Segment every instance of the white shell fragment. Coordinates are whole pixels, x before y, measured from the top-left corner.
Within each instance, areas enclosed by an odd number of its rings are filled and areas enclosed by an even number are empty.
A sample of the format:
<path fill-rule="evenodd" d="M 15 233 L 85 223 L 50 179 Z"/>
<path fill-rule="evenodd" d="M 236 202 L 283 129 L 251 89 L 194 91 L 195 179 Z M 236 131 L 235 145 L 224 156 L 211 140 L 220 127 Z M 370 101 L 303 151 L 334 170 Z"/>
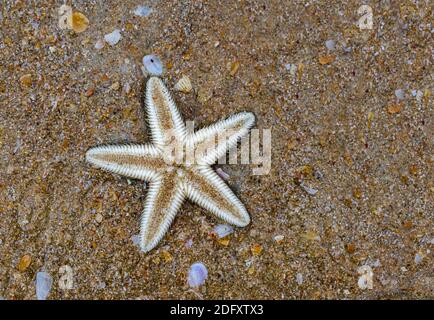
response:
<path fill-rule="evenodd" d="M 303 275 L 301 273 L 297 273 L 296 276 L 296 281 L 298 285 L 302 285 L 303 283 Z"/>
<path fill-rule="evenodd" d="M 214 227 L 213 232 L 219 239 L 229 235 L 229 234 L 233 233 L 234 229 L 232 226 L 225 224 L 220 224 Z"/>
<path fill-rule="evenodd" d="M 36 276 L 36 296 L 38 300 L 45 300 L 49 294 L 51 289 L 52 283 L 53 282 L 52 278 L 48 273 L 44 272 L 38 272 Z"/>
<path fill-rule="evenodd" d="M 336 44 L 334 40 L 327 40 L 325 43 L 326 48 L 331 51 L 335 50 L 335 46 Z"/>
<path fill-rule="evenodd" d="M 95 49 L 100 50 L 105 46 L 103 45 L 105 45 L 103 40 L 99 39 L 95 44 Z"/>
<path fill-rule="evenodd" d="M 133 10 L 134 15 L 141 17 L 145 17 L 149 16 L 152 11 L 153 10 L 149 7 L 140 5 L 139 6 L 138 5 L 134 11 Z"/>
<path fill-rule="evenodd" d="M 302 184 L 301 186 L 304 190 L 306 192 L 310 195 L 315 195 L 318 191 L 318 190 L 304 185 Z"/>
<path fill-rule="evenodd" d="M 131 241 L 132 241 L 134 245 L 139 246 L 140 246 L 140 235 L 136 234 L 138 235 L 134 235 L 131 237 Z"/>
<path fill-rule="evenodd" d="M 204 284 L 208 276 L 208 272 L 207 269 L 204 264 L 200 262 L 195 262 L 190 268 L 188 275 L 188 283 L 190 287 L 194 288 Z"/>
<path fill-rule="evenodd" d="M 184 75 L 174 86 L 175 90 L 185 93 L 188 93 L 192 91 L 192 85 L 190 80 L 189 77 Z"/>
<path fill-rule="evenodd" d="M 158 76 L 162 74 L 163 70 L 163 68 L 161 60 L 155 55 L 151 54 L 152 55 L 147 55 L 143 57 L 143 64 L 147 72 L 152 75 L 156 75 Z"/>
<path fill-rule="evenodd" d="M 218 168 L 217 167 L 216 172 L 223 180 L 228 180 L 230 177 L 230 175 L 228 174 L 220 168 Z"/>
<path fill-rule="evenodd" d="M 121 39 L 121 37 L 122 37 L 119 29 L 115 29 L 112 33 L 107 34 L 104 36 L 104 40 L 112 46 L 116 45 Z"/>
<path fill-rule="evenodd" d="M 373 289 L 373 272 L 371 267 L 367 265 L 365 265 L 358 268 L 357 272 L 361 275 L 358 280 L 358 284 L 359 288 L 363 290 L 368 289 Z"/>
<path fill-rule="evenodd" d="M 396 96 L 398 100 L 403 100 L 405 96 L 404 91 L 403 89 L 398 89 L 396 90 L 395 91 L 395 96 Z"/>

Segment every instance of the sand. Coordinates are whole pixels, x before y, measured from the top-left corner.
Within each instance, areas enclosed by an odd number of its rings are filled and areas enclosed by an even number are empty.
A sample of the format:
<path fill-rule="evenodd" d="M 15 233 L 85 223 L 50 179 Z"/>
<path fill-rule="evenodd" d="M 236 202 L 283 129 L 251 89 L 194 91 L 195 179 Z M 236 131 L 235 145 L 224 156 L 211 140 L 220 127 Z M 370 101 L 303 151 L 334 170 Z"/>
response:
<path fill-rule="evenodd" d="M 58 27 L 60 1 L 3 1 L 0 7 L 0 296 L 6 299 L 36 299 L 35 282 L 37 272 L 46 271 L 54 281 L 46 299 L 386 299 L 434 298 L 433 256 L 434 234 L 432 155 L 432 10 L 427 1 L 367 1 L 373 12 L 373 29 L 362 29 L 358 26 L 360 1 L 198 1 L 74 1 L 73 11 L 82 13 L 90 22 L 82 33 Z M 165 65 L 163 76 L 185 120 L 194 120 L 198 128 L 241 111 L 252 111 L 257 117 L 256 129 L 271 129 L 271 171 L 265 175 L 252 175 L 253 165 L 218 165 L 230 176 L 227 182 L 250 212 L 252 223 L 219 240 L 213 234 L 213 229 L 220 221 L 193 203 L 186 202 L 158 248 L 143 254 L 131 239 L 139 230 L 139 221 L 146 193 L 143 182 L 131 180 L 91 167 L 84 158 L 87 149 L 101 143 L 148 142 L 142 97 L 146 77 L 142 70 L 142 57 L 155 53 Z M 192 290 L 187 283 L 188 269 L 195 262 L 203 262 L 209 273 L 204 285 Z M 118 43 L 97 49 L 95 44 L 117 28 L 122 35 Z M 189 77 L 194 89 L 189 95 L 172 90 L 183 74 Z M 153 8 L 149 17 L 139 17 L 133 13 L 139 4 Z M 360 267 L 372 275 L 361 279 Z"/>

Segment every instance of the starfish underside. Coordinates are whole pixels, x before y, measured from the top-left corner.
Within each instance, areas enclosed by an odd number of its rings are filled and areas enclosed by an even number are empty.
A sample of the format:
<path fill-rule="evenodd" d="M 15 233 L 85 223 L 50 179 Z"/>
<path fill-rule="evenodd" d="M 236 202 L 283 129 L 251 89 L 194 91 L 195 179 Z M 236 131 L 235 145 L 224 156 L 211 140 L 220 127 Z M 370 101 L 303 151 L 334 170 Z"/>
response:
<path fill-rule="evenodd" d="M 244 136 L 248 134 L 255 121 L 254 114 L 247 112 L 242 112 L 193 133 L 188 133 L 180 114 L 167 89 L 159 78 L 153 77 L 148 80 L 146 90 L 146 109 L 148 126 L 150 130 L 152 144 L 132 145 L 108 145 L 91 148 L 86 154 L 86 160 L 96 166 L 109 171 L 131 178 L 143 180 L 149 182 L 149 187 L 141 220 L 140 241 L 140 248 L 146 252 L 154 248 L 159 242 L 167 231 L 183 201 L 187 198 L 229 223 L 241 227 L 248 225 L 250 221 L 249 215 L 244 206 L 225 183 L 210 167 Z M 185 150 L 192 150 L 195 157 L 193 162 L 185 160 Z M 168 146 L 175 146 L 176 150 L 181 150 L 176 157 L 168 151 Z M 216 136 L 226 132 L 226 139 L 215 139 Z M 206 149 L 203 153 L 198 151 Z"/>

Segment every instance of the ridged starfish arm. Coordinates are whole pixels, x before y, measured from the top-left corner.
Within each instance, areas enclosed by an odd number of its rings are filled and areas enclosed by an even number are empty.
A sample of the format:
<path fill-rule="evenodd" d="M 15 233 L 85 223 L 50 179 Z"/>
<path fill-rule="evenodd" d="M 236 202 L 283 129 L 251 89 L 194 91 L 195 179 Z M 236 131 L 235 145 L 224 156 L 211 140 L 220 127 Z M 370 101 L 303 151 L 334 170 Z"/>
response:
<path fill-rule="evenodd" d="M 236 145 L 238 141 L 248 133 L 255 123 L 255 117 L 253 113 L 249 112 L 240 112 L 216 123 L 207 127 L 203 128 L 192 134 L 187 139 L 187 144 L 194 147 L 202 144 L 205 148 L 209 147 L 208 151 L 204 156 L 195 158 L 199 164 L 206 164 L 210 165 L 214 163 L 230 149 Z"/>
<path fill-rule="evenodd" d="M 244 206 L 222 179 L 215 173 L 211 167 L 207 166 L 195 166 L 193 169 L 188 171 L 187 176 L 188 183 L 184 184 L 185 193 L 188 198 L 202 207 L 210 211 L 218 217 L 229 223 L 240 227 L 244 227 L 250 223 L 250 218 L 248 213 Z"/>
<path fill-rule="evenodd" d="M 158 147 L 164 146 L 172 141 L 174 136 L 179 141 L 184 141 L 186 134 L 186 127 L 176 106 L 169 92 L 163 83 L 159 78 L 153 77 L 148 80 L 146 91 L 146 109 L 148 124 L 150 130 L 152 143 Z"/>
<path fill-rule="evenodd" d="M 147 252 L 153 249 L 159 242 L 167 231 L 175 217 L 178 210 L 185 198 L 185 196 L 181 185 L 176 178 L 176 170 L 168 174 L 161 175 L 154 179 L 150 184 L 148 193 L 146 198 L 145 205 L 141 219 L 140 240 L 140 246 L 143 252 Z"/>
<path fill-rule="evenodd" d="M 132 178 L 146 181 L 150 181 L 157 178 L 159 173 L 164 169 L 165 165 L 157 148 L 150 144 L 142 145 L 134 145 L 105 145 L 92 148 L 87 151 L 86 156 L 86 160 L 90 163 L 105 170 Z"/>

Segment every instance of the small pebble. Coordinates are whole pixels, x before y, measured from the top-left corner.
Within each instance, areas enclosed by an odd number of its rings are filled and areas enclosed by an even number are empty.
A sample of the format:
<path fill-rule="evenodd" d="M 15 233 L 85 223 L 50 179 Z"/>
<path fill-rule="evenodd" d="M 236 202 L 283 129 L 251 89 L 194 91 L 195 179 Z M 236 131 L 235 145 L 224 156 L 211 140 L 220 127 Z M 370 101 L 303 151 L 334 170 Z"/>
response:
<path fill-rule="evenodd" d="M 89 21 L 85 15 L 80 12 L 75 12 L 72 15 L 72 17 L 71 21 L 72 25 L 71 26 L 74 32 L 79 33 L 83 32 L 88 28 L 89 22 Z"/>
<path fill-rule="evenodd" d="M 48 273 L 44 272 L 38 272 L 36 276 L 36 296 L 38 300 L 45 300 L 49 294 L 51 289 L 52 283 L 53 282 L 52 278 Z"/>
<path fill-rule="evenodd" d="M 325 46 L 326 46 L 328 50 L 332 51 L 335 50 L 335 46 L 336 44 L 334 40 L 328 40 L 325 42 Z"/>
<path fill-rule="evenodd" d="M 138 6 L 137 6 L 133 13 L 137 16 L 142 17 L 148 17 L 152 11 L 152 9 L 148 7 L 140 5 Z"/>
<path fill-rule="evenodd" d="M 112 46 L 116 45 L 121 39 L 121 37 L 122 37 L 119 29 L 115 29 L 112 33 L 107 34 L 104 36 L 104 40 Z"/>
<path fill-rule="evenodd" d="M 145 68 L 145 69 L 149 74 L 158 76 L 162 74 L 163 70 L 163 68 L 161 60 L 155 55 L 151 54 L 152 55 L 147 55 L 143 57 L 143 64 Z"/>
<path fill-rule="evenodd" d="M 198 287 L 204 284 L 208 276 L 208 272 L 207 269 L 204 264 L 200 262 L 196 262 L 190 267 L 188 275 L 188 283 L 190 287 L 195 288 L 193 287 Z"/>

